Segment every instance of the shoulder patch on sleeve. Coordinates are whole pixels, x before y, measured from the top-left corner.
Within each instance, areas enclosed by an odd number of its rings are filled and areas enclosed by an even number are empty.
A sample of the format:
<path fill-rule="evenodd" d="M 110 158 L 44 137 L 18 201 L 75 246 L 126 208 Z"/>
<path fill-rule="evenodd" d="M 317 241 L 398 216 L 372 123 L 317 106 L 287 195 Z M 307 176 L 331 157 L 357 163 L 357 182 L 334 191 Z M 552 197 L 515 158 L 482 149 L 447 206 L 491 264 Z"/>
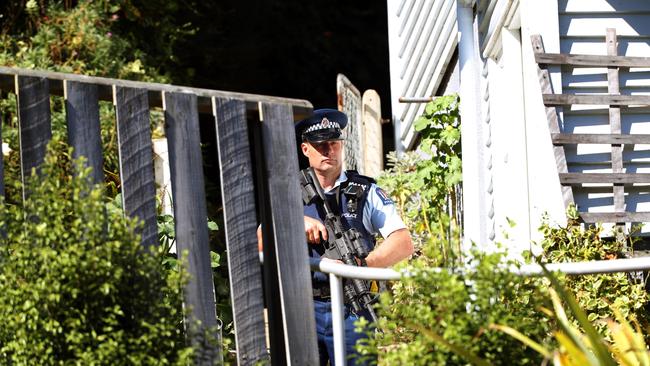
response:
<path fill-rule="evenodd" d="M 381 188 L 377 187 L 375 191 L 380 199 L 384 205 L 390 205 L 394 203 L 393 201 Z"/>

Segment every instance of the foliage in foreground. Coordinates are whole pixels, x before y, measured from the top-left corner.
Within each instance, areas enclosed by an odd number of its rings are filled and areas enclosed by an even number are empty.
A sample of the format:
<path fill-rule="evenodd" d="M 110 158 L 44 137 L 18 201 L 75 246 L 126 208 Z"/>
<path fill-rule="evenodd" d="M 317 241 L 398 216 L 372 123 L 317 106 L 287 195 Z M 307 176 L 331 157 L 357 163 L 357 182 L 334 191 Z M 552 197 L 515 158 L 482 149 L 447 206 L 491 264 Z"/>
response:
<path fill-rule="evenodd" d="M 380 313 L 383 317 L 378 325 L 385 331 L 360 349 L 367 354 L 379 354 L 380 365 L 405 364 L 422 365 L 491 364 L 542 364 L 552 359 L 564 365 L 583 364 L 597 365 L 611 364 L 602 359 L 629 365 L 646 364 L 643 360 L 649 360 L 646 346 L 647 336 L 641 329 L 648 329 L 647 296 L 642 279 L 624 273 L 578 276 L 560 276 L 562 284 L 549 275 L 556 288 L 568 289 L 559 295 L 571 310 L 566 316 L 556 295 L 547 291 L 549 281 L 539 278 L 524 278 L 509 272 L 503 254 L 472 253 L 472 261 L 461 271 L 452 267 L 441 271 L 431 268 L 429 256 L 435 256 L 435 244 L 432 250 L 425 247 L 424 254 L 404 269 L 412 275 L 395 284 L 391 292 L 383 294 L 379 306 Z M 601 237 L 602 227 L 583 228 L 569 220 L 569 225 L 560 228 L 545 222 L 540 229 L 544 236 L 542 260 L 552 262 L 606 260 L 624 256 L 626 243 Z M 532 348 L 522 349 L 520 344 L 513 343 L 516 339 L 521 340 Z M 508 332 L 516 337 L 508 339 L 496 330 Z M 552 302 L 555 311 L 546 310 Z"/>
<path fill-rule="evenodd" d="M 508 326 L 494 325 L 493 328 L 505 332 L 538 352 L 555 365 L 563 366 L 584 365 L 594 366 L 607 365 L 650 365 L 650 353 L 637 322 L 634 329 L 615 305 L 612 309 L 616 320 L 607 318 L 607 326 L 614 342 L 607 342 L 588 318 L 587 314 L 580 306 L 574 297 L 558 280 L 554 275 L 545 269 L 546 276 L 550 279 L 552 287 L 549 291 L 553 306 L 553 310 L 544 310 L 557 320 L 558 329 L 553 332 L 559 346 L 554 349 L 549 349 L 531 339 L 520 332 Z M 568 314 L 576 321 L 571 321 Z"/>
<path fill-rule="evenodd" d="M 80 168 L 81 174 L 71 177 L 69 164 L 62 164 L 54 154 L 49 154 L 39 176 L 33 175 L 26 186 L 28 197 L 23 205 L 0 204 L 0 224 L 3 234 L 0 250 L 0 316 L 4 320 L 0 332 L 0 363 L 18 365 L 90 364 L 101 365 L 130 364 L 157 365 L 188 364 L 194 351 L 185 344 L 182 328 L 182 281 L 178 272 L 164 270 L 158 254 L 144 252 L 135 233 L 136 223 L 104 205 L 103 190 L 88 188 L 88 171 Z"/>
<path fill-rule="evenodd" d="M 384 331 L 367 344 L 360 347 L 365 354 L 379 353 L 379 365 L 466 365 L 467 360 L 453 352 L 448 345 L 461 347 L 467 352 L 496 365 L 512 365 L 514 360 L 521 365 L 537 365 L 543 359 L 540 355 L 524 346 L 516 340 L 489 329 L 491 323 L 509 324 L 540 340 L 549 339 L 550 324 L 546 315 L 536 310 L 547 302 L 543 294 L 538 290 L 541 279 L 520 277 L 507 270 L 503 254 L 497 253 L 490 254 L 474 252 L 467 271 L 437 270 L 429 266 L 426 258 L 419 258 L 406 268 L 411 275 L 394 285 L 392 291 L 383 293 L 378 307 L 382 316 L 379 325 Z"/>
<path fill-rule="evenodd" d="M 649 300 L 643 274 L 630 274 L 622 272 L 617 273 L 576 276 L 567 276 L 563 277 L 563 283 L 575 297 L 580 307 L 587 315 L 588 319 L 608 341 L 612 341 L 611 329 L 607 324 L 609 319 L 616 319 L 615 308 L 626 319 L 640 323 L 643 328 L 647 328 L 650 323 L 647 307 Z M 567 210 L 568 224 L 564 226 L 553 226 L 546 219 L 539 229 L 543 236 L 541 244 L 543 251 L 543 260 L 549 263 L 576 262 L 617 259 L 625 257 L 627 249 L 632 246 L 633 237 L 628 236 L 621 240 L 617 240 L 605 237 L 602 226 L 598 225 L 593 227 L 582 228 L 574 219 L 573 208 Z M 574 320 L 574 325 L 580 328 L 580 324 Z M 650 340 L 650 334 L 646 334 L 646 341 Z"/>

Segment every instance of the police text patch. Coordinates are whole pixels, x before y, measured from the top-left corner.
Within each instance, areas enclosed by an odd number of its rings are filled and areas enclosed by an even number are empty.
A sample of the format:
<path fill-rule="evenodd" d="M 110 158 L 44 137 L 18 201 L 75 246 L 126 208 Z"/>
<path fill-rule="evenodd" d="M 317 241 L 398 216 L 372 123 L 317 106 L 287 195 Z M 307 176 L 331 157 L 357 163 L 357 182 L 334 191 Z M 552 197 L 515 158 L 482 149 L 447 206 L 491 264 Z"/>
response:
<path fill-rule="evenodd" d="M 377 188 L 375 191 L 380 199 L 381 199 L 382 203 L 385 205 L 393 204 L 394 202 L 392 200 L 381 188 L 377 187 Z"/>

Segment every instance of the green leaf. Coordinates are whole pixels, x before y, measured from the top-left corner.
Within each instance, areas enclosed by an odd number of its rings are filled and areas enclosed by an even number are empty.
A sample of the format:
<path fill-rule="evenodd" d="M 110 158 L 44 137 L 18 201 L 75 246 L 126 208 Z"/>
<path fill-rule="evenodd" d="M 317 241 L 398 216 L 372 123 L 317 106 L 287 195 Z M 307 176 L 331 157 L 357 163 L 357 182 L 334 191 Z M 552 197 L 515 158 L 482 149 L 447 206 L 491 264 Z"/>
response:
<path fill-rule="evenodd" d="M 495 324 L 491 324 L 489 329 L 495 329 L 505 333 L 525 344 L 544 356 L 546 359 L 550 359 L 552 355 L 550 351 L 540 344 L 534 341 L 520 332 L 513 328 L 507 326 Z"/>
<path fill-rule="evenodd" d="M 213 268 L 214 269 L 219 267 L 220 265 L 220 255 L 217 253 L 213 251 L 210 251 L 211 264 L 211 268 Z"/>
<path fill-rule="evenodd" d="M 425 106 L 425 113 L 426 115 L 430 115 L 434 113 L 435 111 L 439 109 L 439 103 L 436 101 L 440 98 L 437 98 L 432 101 L 427 103 Z"/>
<path fill-rule="evenodd" d="M 428 139 L 426 139 L 421 142 L 419 146 L 420 150 L 424 152 L 425 153 L 431 154 L 432 153 L 432 149 L 433 141 Z"/>
<path fill-rule="evenodd" d="M 444 141 L 445 145 L 452 146 L 459 142 L 461 134 L 460 135 L 460 130 L 448 125 L 445 128 L 441 133 L 441 136 Z"/>
<path fill-rule="evenodd" d="M 211 231 L 217 231 L 219 229 L 217 223 L 213 221 L 209 220 L 208 223 L 208 229 Z"/>
<path fill-rule="evenodd" d="M 427 118 L 423 116 L 420 116 L 415 120 L 413 124 L 415 131 L 421 131 L 428 127 L 431 121 Z"/>

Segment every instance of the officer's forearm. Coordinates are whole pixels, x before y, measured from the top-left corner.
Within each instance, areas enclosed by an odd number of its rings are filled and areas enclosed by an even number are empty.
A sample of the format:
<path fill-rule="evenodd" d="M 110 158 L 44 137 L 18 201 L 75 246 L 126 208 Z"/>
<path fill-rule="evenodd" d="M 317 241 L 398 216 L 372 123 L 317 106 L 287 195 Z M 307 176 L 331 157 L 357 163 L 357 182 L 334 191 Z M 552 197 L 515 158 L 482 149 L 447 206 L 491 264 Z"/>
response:
<path fill-rule="evenodd" d="M 366 259 L 368 267 L 389 267 L 410 256 L 414 250 L 409 231 L 406 229 L 401 229 L 392 233 L 385 239 L 383 243 L 374 249 L 368 256 Z"/>

